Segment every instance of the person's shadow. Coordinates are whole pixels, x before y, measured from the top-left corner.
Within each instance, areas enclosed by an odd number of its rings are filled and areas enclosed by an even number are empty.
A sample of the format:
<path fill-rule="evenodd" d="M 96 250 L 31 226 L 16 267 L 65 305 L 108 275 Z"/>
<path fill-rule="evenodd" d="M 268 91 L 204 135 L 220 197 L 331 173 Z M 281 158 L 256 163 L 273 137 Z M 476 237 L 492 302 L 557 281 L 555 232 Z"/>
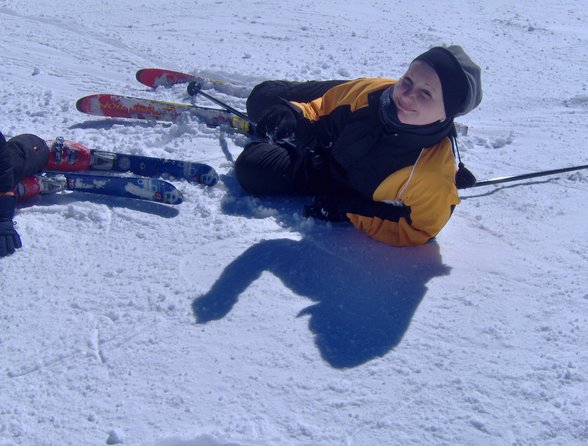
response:
<path fill-rule="evenodd" d="M 264 240 L 249 248 L 228 265 L 207 293 L 196 298 L 192 305 L 197 323 L 205 323 L 222 318 L 230 312 L 241 293 L 266 271 L 271 272 L 296 294 L 307 297 L 315 303 L 301 311 L 297 316 L 310 315 L 309 327 L 315 336 L 315 343 L 325 361 L 335 368 L 355 367 L 385 354 L 398 345 L 408 328 L 414 313 L 427 291 L 426 284 L 432 278 L 448 274 L 450 269 L 443 265 L 437 243 L 433 242 L 414 248 L 395 248 L 372 241 L 352 229 L 348 231 L 323 231 L 319 237 L 306 235 L 302 240 L 280 239 Z M 272 305 L 271 292 L 267 292 L 267 305 Z"/>

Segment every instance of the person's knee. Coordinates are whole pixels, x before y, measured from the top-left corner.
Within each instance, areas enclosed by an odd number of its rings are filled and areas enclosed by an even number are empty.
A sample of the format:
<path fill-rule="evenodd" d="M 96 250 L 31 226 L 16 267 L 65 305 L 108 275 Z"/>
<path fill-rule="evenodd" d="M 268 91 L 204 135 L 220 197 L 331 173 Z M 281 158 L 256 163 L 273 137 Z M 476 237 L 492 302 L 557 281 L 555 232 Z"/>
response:
<path fill-rule="evenodd" d="M 25 177 L 35 174 L 42 170 L 47 165 L 49 158 L 49 149 L 45 141 L 41 138 L 32 134 L 21 134 L 10 139 L 7 144 L 9 148 L 11 158 L 14 171 L 14 177 L 15 183 L 19 182 Z"/>
<path fill-rule="evenodd" d="M 256 194 L 258 187 L 258 182 L 260 170 L 259 162 L 255 156 L 256 147 L 259 147 L 260 141 L 255 141 L 246 145 L 243 151 L 240 153 L 235 161 L 234 166 L 235 175 L 241 187 L 249 193 Z"/>
<path fill-rule="evenodd" d="M 17 149 L 19 151 L 25 156 L 32 156 L 33 154 L 37 154 L 35 156 L 49 156 L 49 149 L 46 143 L 43 139 L 36 135 L 32 134 L 20 134 L 13 137 L 8 141 L 8 144 L 16 146 L 13 150 Z"/>

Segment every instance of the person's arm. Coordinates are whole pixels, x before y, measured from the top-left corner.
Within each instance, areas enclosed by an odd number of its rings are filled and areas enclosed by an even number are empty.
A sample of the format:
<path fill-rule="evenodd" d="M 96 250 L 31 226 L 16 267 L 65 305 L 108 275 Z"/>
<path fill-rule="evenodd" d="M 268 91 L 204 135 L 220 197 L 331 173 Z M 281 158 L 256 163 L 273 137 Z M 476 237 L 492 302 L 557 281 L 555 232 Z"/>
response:
<path fill-rule="evenodd" d="M 14 186 L 13 169 L 8 151 L 6 144 L 6 141 L 2 133 L 0 131 L 0 195 L 14 195 L 12 191 Z"/>
<path fill-rule="evenodd" d="M 437 235 L 447 222 L 459 200 L 454 180 L 455 172 L 455 164 L 449 141 L 445 141 L 429 149 L 424 149 L 415 165 L 404 168 L 392 174 L 381 183 L 374 193 L 372 200 L 356 195 L 317 197 L 311 205 L 305 207 L 305 216 L 336 222 L 349 221 L 357 228 L 376 240 L 396 246 L 415 246 L 425 243 Z"/>
<path fill-rule="evenodd" d="M 257 124 L 256 132 L 259 137 L 267 139 L 272 142 L 288 140 L 295 142 L 298 147 L 314 149 L 318 147 L 328 147 L 337 137 L 340 129 L 344 127 L 346 118 L 355 111 L 368 105 L 368 97 L 371 92 L 382 89 L 396 82 L 390 79 L 371 79 L 363 78 L 342 83 L 331 88 L 322 96 L 310 102 L 285 101 L 268 108 Z"/>
<path fill-rule="evenodd" d="M 13 192 L 14 183 L 13 174 L 13 170 L 9 154 L 6 146 L 6 142 L 3 135 L 0 132 L 0 258 L 15 252 L 15 250 L 22 247 L 20 237 L 14 228 L 14 224 L 13 220 L 15 211 L 16 199 Z"/>
<path fill-rule="evenodd" d="M 340 84 L 328 90 L 323 96 L 312 101 L 304 103 L 291 101 L 291 104 L 300 110 L 300 116 L 304 118 L 306 122 L 311 122 L 313 131 L 310 137 L 303 132 L 297 131 L 297 143 L 309 148 L 328 147 L 336 140 L 348 121 L 349 117 L 359 110 L 367 107 L 370 94 L 378 90 L 382 90 L 397 82 L 393 79 L 379 78 L 361 78 Z"/>
<path fill-rule="evenodd" d="M 380 202 L 385 201 L 393 202 L 408 214 L 393 220 L 381 215 L 371 216 L 351 213 L 346 215 L 355 227 L 365 232 L 374 239 L 397 246 L 413 246 L 425 243 L 438 234 L 448 221 L 456 205 L 460 203 L 455 184 L 455 162 L 449 141 L 445 140 L 438 145 L 422 150 L 421 154 L 414 166 L 408 167 L 394 173 L 384 180 L 374 193 L 374 201 Z"/>

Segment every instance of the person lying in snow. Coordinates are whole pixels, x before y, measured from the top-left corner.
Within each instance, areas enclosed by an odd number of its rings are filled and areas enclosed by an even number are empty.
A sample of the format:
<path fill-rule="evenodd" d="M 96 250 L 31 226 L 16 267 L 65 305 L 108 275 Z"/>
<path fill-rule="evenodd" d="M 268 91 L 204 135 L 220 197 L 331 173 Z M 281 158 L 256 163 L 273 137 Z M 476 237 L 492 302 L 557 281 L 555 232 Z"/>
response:
<path fill-rule="evenodd" d="M 24 178 L 37 173 L 46 165 L 49 159 L 49 149 L 43 139 L 31 134 L 16 135 L 7 142 L 0 132 L 0 258 L 13 253 L 22 246 L 21 239 L 14 226 L 13 218 L 14 218 L 16 200 L 13 188 Z"/>
<path fill-rule="evenodd" d="M 305 216 L 332 221 L 348 221 L 374 239 L 397 246 L 413 246 L 425 243 L 437 235 L 449 219 L 455 206 L 459 203 L 456 184 L 457 169 L 453 151 L 455 133 L 454 118 L 472 111 L 482 100 L 481 71 L 460 46 L 434 47 L 414 59 L 400 80 L 363 78 L 349 81 L 311 81 L 307 82 L 267 81 L 256 86 L 247 100 L 247 111 L 250 118 L 257 123 L 256 132 L 261 139 L 247 144 L 235 163 L 236 177 L 241 186 L 250 194 L 307 194 L 315 196 L 311 205 L 305 207 Z"/>

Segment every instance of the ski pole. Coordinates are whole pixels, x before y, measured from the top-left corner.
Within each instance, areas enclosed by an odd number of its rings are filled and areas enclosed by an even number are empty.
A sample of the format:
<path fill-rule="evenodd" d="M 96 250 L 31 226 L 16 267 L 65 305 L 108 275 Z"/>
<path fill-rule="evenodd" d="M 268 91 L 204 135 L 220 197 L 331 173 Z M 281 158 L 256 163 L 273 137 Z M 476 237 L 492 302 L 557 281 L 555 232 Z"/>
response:
<path fill-rule="evenodd" d="M 199 95 L 201 95 L 206 98 L 220 106 L 229 112 L 248 122 L 252 131 L 254 131 L 256 124 L 243 112 L 236 109 L 203 91 L 202 90 L 202 83 L 198 81 L 193 81 L 188 84 L 187 90 L 188 94 L 192 97 Z"/>
<path fill-rule="evenodd" d="M 255 133 L 256 123 L 249 118 L 247 114 L 234 108 L 220 100 L 202 91 L 202 83 L 198 81 L 193 81 L 188 84 L 187 90 L 188 94 L 192 97 L 199 95 L 199 94 L 213 102 L 221 107 L 225 110 L 248 122 L 249 126 L 250 132 L 254 134 Z M 296 147 L 293 141 L 289 140 L 285 140 L 281 142 L 291 147 Z M 270 142 L 276 142 L 269 137 L 268 137 Z"/>
<path fill-rule="evenodd" d="M 570 167 L 557 169 L 541 171 L 518 175 L 512 176 L 499 177 L 491 179 L 476 182 L 472 187 L 478 187 L 508 182 L 512 182 L 527 179 L 551 175 L 573 171 L 587 169 L 588 165 L 579 165 Z"/>

